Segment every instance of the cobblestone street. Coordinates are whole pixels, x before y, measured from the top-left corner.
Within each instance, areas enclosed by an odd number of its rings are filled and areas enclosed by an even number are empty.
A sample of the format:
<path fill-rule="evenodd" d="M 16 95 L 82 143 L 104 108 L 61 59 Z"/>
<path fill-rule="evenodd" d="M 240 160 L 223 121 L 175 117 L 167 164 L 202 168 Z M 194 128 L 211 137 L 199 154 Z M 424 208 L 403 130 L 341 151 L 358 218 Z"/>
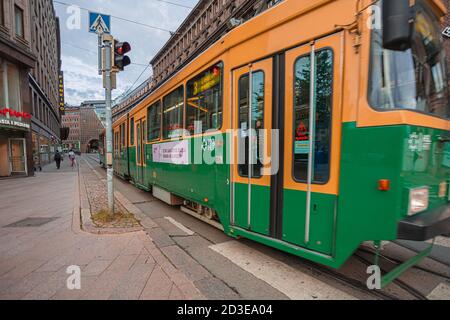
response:
<path fill-rule="evenodd" d="M 0 225 L 7 226 L 0 229 L 0 299 L 168 299 L 203 298 L 186 276 L 172 265 L 143 231 L 124 235 L 106 236 L 99 236 L 88 234 L 80 230 L 77 213 L 79 209 L 77 174 L 65 161 L 61 171 L 57 171 L 51 164 L 33 178 L 0 181 L 0 200 L 2 204 L 0 219 Z M 69 290 L 66 285 L 69 276 L 66 272 L 68 267 L 74 265 L 81 269 L 81 290 Z M 28 218 L 28 226 L 11 225 Z M 51 222 L 38 226 L 40 218 L 44 218 Z"/>

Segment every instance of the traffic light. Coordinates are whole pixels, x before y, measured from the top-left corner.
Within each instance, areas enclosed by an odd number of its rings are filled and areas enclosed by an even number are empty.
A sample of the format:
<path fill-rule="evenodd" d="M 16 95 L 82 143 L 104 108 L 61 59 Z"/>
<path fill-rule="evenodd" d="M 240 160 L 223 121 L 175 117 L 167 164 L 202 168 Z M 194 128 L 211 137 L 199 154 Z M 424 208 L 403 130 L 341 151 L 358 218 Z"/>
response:
<path fill-rule="evenodd" d="M 113 70 L 117 72 L 118 71 L 123 71 L 125 67 L 131 64 L 130 58 L 125 54 L 131 51 L 131 45 L 127 42 L 121 42 L 117 40 L 114 39 L 113 44 Z"/>

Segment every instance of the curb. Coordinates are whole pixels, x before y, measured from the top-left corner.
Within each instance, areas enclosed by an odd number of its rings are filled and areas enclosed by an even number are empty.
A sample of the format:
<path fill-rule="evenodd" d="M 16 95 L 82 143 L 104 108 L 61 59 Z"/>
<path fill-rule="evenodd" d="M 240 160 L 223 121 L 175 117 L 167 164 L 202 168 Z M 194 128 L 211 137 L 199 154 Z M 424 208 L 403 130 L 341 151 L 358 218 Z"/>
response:
<path fill-rule="evenodd" d="M 86 187 L 82 180 L 83 177 L 79 168 L 78 173 L 79 195 L 79 213 L 81 230 L 85 231 L 85 232 L 97 235 L 117 235 L 133 233 L 144 231 L 144 227 L 122 228 L 100 228 L 96 226 L 93 222 L 91 218 L 91 212 Z M 120 202 L 125 208 L 129 212 L 135 215 L 135 216 L 139 221 L 139 217 L 144 216 L 142 212 L 130 202 L 119 192 L 115 192 L 116 200 Z M 104 179 L 93 169 L 87 161 L 83 159 L 88 165 L 91 170 L 96 174 L 102 183 Z M 139 211 L 139 214 L 136 214 L 137 210 Z M 139 223 L 142 225 L 142 222 Z"/>

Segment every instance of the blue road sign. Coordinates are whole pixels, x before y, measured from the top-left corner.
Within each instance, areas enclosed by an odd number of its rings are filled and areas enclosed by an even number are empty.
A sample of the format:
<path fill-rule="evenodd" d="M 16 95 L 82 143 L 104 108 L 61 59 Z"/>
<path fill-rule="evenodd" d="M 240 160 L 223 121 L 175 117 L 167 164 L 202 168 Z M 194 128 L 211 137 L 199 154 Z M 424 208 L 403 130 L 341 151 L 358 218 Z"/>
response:
<path fill-rule="evenodd" d="M 89 32 L 93 33 L 100 34 L 100 35 L 105 33 L 108 34 L 111 32 L 111 18 L 109 15 L 105 15 L 100 13 L 93 12 L 89 12 Z"/>

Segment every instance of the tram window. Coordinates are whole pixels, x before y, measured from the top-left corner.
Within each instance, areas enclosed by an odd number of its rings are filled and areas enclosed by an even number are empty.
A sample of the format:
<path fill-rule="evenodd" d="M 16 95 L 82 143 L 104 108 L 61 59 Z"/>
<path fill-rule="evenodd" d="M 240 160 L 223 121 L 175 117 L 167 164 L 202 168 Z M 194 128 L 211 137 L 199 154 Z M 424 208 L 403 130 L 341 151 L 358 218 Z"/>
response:
<path fill-rule="evenodd" d="M 178 138 L 182 137 L 183 131 L 183 122 L 184 100 L 184 88 L 185 87 L 181 86 L 171 93 L 164 97 L 163 102 L 163 139 L 169 139 Z"/>
<path fill-rule="evenodd" d="M 146 142 L 147 140 L 147 122 L 145 119 L 143 122 L 143 142 Z"/>
<path fill-rule="evenodd" d="M 316 104 L 315 125 L 314 162 L 314 167 L 313 183 L 320 184 L 328 182 L 330 175 L 331 120 L 332 116 L 333 67 L 333 53 L 331 49 L 327 49 L 316 52 L 316 72 L 315 95 Z M 299 182 L 307 182 L 308 174 L 308 164 L 310 149 L 310 90 L 311 60 L 309 55 L 298 59 L 295 65 L 294 100 L 294 115 L 295 119 L 294 138 L 294 178 Z"/>
<path fill-rule="evenodd" d="M 143 139 L 142 154 L 143 152 L 142 160 L 143 164 L 146 164 L 146 147 L 145 143 L 147 142 L 147 134 L 148 136 L 147 129 L 147 122 L 145 119 L 143 122 L 142 128 L 143 132 L 142 137 L 143 135 Z"/>
<path fill-rule="evenodd" d="M 121 139 L 122 147 L 125 147 L 126 145 L 126 140 L 125 142 L 126 136 L 126 129 L 125 124 L 122 124 L 121 127 Z"/>
<path fill-rule="evenodd" d="M 141 163 L 141 147 L 142 143 L 141 138 L 141 127 L 139 123 L 137 125 L 137 139 L 138 143 L 137 148 L 137 162 L 140 163 Z"/>
<path fill-rule="evenodd" d="M 114 135 L 114 149 L 115 153 L 117 153 L 118 147 L 118 132 L 115 132 Z"/>
<path fill-rule="evenodd" d="M 152 105 L 148 108 L 148 141 L 153 141 L 158 140 L 160 139 L 161 131 L 161 103 L 162 102 L 158 101 Z"/>
<path fill-rule="evenodd" d="M 202 133 L 211 129 L 220 129 L 222 122 L 222 103 L 223 81 L 222 75 L 223 73 L 223 64 L 219 63 L 191 80 L 187 84 L 187 129 L 191 134 Z M 195 127 L 195 122 L 202 122 L 202 131 Z"/>
<path fill-rule="evenodd" d="M 249 167 L 251 167 L 251 178 L 261 178 L 263 166 L 260 157 L 261 150 L 264 143 L 262 136 L 258 130 L 264 130 L 264 110 L 265 88 L 265 83 L 264 72 L 260 71 L 252 72 L 252 104 L 251 119 L 249 119 L 249 74 L 242 76 L 239 81 L 239 130 L 240 134 L 239 153 L 239 164 L 238 168 L 240 176 L 245 177 L 249 177 Z M 252 144 L 252 156 L 250 159 L 249 150 L 249 129 L 256 130 L 256 136 Z M 251 121 L 249 126 L 249 120 Z"/>
<path fill-rule="evenodd" d="M 134 119 L 133 117 L 130 121 L 130 145 L 134 145 L 135 128 L 135 124 Z"/>

